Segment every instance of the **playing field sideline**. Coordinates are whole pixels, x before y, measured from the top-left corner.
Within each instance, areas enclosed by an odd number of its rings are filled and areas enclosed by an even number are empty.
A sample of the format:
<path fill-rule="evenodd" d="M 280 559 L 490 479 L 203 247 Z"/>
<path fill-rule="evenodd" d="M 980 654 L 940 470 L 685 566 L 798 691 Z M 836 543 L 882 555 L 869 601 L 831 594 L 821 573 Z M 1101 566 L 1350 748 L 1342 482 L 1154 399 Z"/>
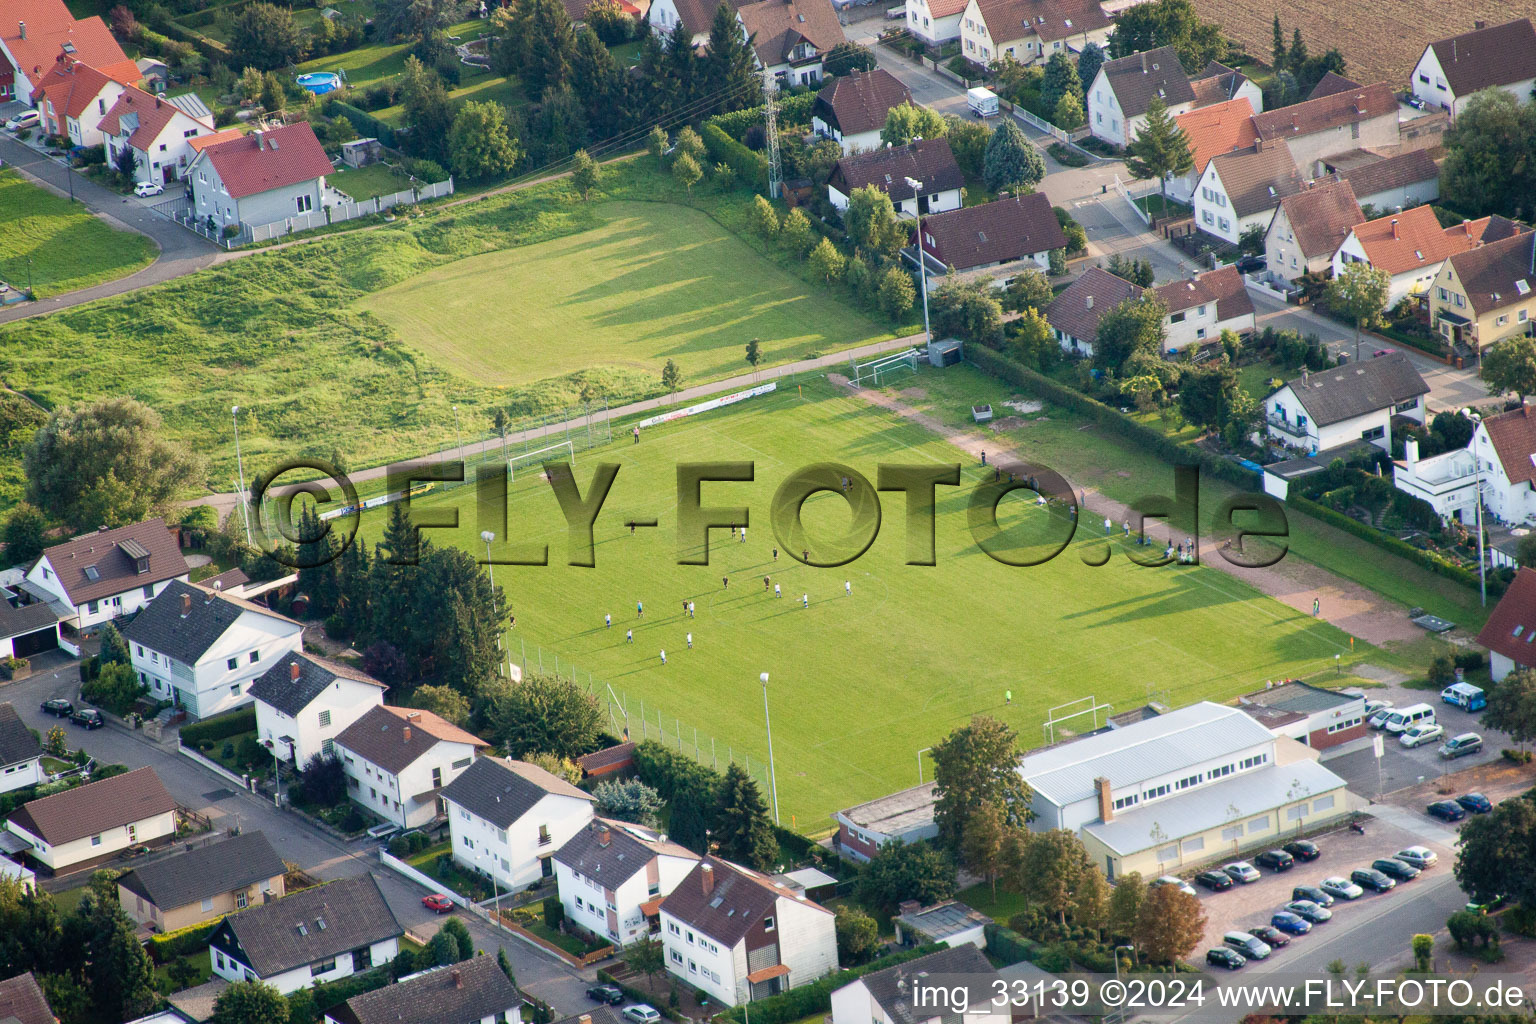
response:
<path fill-rule="evenodd" d="M 584 491 L 599 458 L 622 466 L 596 526 L 596 568 L 565 565 L 566 535 L 555 498 L 537 472 L 518 471 L 509 502 L 512 539 L 549 543 L 549 567 L 495 567 L 516 619 L 509 648 L 570 672 L 627 702 L 634 734 L 642 699 L 654 734 L 658 714 L 672 735 L 675 720 L 688 743 L 697 727 L 707 760 L 709 736 L 760 763 L 767 753 L 759 673 L 769 671 L 779 792 L 785 821 L 810 832 L 826 829 L 831 811 L 917 781 L 918 753 L 976 712 L 995 714 L 1017 727 L 1026 746 L 1037 745 L 1047 708 L 1090 694 L 1126 710 L 1154 693 L 1179 705 L 1204 697 L 1227 699 L 1272 679 L 1316 673 L 1349 647 L 1345 636 L 1211 569 L 1135 567 L 1119 538 L 1109 564 L 1091 569 L 1080 555 L 1103 548 L 1103 528 L 1080 530 L 1075 544 L 1044 566 L 1003 566 L 978 549 L 967 528 L 967 502 L 983 470 L 966 464 L 961 487 L 939 490 L 936 567 L 908 566 L 905 498 L 882 494 L 883 527 L 870 551 L 844 568 L 808 568 L 781 554 L 775 564 L 767 512 L 774 492 L 790 471 L 820 460 L 843 461 L 874 481 L 879 463 L 934 464 L 963 462 L 961 454 L 915 426 L 816 381 L 723 410 L 646 431 L 638 445 L 626 438 L 609 449 L 579 455 L 575 474 Z M 675 464 L 750 459 L 757 469 L 753 483 L 705 483 L 703 505 L 749 505 L 752 525 L 745 545 L 715 531 L 708 566 L 677 566 Z M 424 505 L 460 504 L 460 528 L 435 535 L 482 554 L 481 529 L 508 530 L 478 517 L 469 487 L 428 498 Z M 814 538 L 844 533 L 851 518 L 837 495 L 819 495 L 806 504 L 806 523 Z M 1032 501 L 1010 497 L 1000 521 L 1020 544 L 1047 520 Z M 383 521 L 375 514 L 363 526 L 363 536 L 376 541 Z M 631 534 L 624 522 L 651 517 L 660 525 Z M 684 618 L 683 601 L 696 603 L 696 619 Z M 766 574 L 783 590 L 780 598 L 763 585 Z"/>

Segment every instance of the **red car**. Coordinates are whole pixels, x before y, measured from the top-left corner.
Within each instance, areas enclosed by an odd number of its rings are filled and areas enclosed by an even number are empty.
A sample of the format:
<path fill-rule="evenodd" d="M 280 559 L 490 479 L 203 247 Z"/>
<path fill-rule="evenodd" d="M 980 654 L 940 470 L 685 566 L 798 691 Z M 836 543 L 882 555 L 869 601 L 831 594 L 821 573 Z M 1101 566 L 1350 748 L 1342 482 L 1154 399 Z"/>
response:
<path fill-rule="evenodd" d="M 454 905 L 450 899 L 442 894 L 432 894 L 422 898 L 423 905 L 432 910 L 440 914 L 449 912 L 453 909 Z"/>

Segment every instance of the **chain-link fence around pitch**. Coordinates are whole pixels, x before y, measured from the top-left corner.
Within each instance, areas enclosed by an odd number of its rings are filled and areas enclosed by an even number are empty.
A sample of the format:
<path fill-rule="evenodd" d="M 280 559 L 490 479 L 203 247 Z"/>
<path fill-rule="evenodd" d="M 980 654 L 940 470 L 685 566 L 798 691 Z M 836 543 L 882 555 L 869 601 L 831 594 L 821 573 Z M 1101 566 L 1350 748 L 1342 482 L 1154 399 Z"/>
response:
<path fill-rule="evenodd" d="M 613 438 L 610 412 L 606 399 L 599 399 L 584 407 L 567 407 L 536 417 L 524 417 L 510 421 L 504 435 L 493 431 L 463 438 L 461 442 L 441 449 L 426 461 L 462 460 L 464 464 L 463 480 L 437 482 L 432 489 L 443 491 L 476 482 L 478 467 L 499 464 L 509 467 L 515 476 L 523 467 L 533 467 L 545 461 L 574 461 L 577 453 L 610 444 Z"/>

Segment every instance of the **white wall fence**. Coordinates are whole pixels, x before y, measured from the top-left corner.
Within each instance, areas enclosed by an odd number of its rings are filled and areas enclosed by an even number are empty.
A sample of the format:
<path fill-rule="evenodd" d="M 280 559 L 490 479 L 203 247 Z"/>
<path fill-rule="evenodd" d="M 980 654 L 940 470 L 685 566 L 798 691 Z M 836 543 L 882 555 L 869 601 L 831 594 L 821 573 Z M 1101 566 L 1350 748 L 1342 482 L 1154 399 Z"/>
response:
<path fill-rule="evenodd" d="M 178 752 L 182 755 L 187 757 L 204 768 L 226 780 L 238 788 L 251 791 L 250 778 L 237 775 L 191 748 L 181 745 L 178 740 Z"/>
<path fill-rule="evenodd" d="M 196 233 L 227 248 L 260 242 L 384 212 L 396 206 L 412 204 L 453 194 L 455 185 L 451 177 L 445 181 L 412 187 L 390 195 L 373 197 L 359 202 L 330 204 L 318 210 L 262 225 L 241 225 L 241 233 L 227 238 L 221 228 L 209 228 L 206 218 L 200 218 L 190 209 L 177 211 L 172 217 L 176 222 Z"/>
<path fill-rule="evenodd" d="M 1011 109 L 1014 116 L 1040 131 L 1050 135 L 1062 143 L 1070 144 L 1072 140 L 1069 133 L 1018 105 L 1014 104 Z"/>
<path fill-rule="evenodd" d="M 443 886 L 443 884 L 389 853 L 383 845 L 377 851 L 382 864 L 432 892 L 442 894 L 455 904 L 468 909 L 474 909 L 473 901 Z"/>
<path fill-rule="evenodd" d="M 1136 199 L 1142 197 L 1133 197 L 1117 174 L 1114 178 L 1114 186 L 1117 192 L 1127 203 L 1136 215 L 1146 226 L 1151 227 L 1151 218 L 1148 212 L 1136 203 Z"/>
<path fill-rule="evenodd" d="M 1255 274 L 1244 274 L 1243 278 L 1246 286 L 1252 288 L 1283 302 L 1290 302 L 1290 295 L 1285 291 L 1277 288 L 1270 284 L 1263 281 Z"/>

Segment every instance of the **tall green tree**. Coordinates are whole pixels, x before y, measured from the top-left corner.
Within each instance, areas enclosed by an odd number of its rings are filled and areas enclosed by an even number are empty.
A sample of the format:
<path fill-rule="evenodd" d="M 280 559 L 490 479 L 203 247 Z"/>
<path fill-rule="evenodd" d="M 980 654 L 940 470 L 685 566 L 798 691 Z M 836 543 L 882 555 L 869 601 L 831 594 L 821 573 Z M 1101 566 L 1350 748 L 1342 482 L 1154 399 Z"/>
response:
<path fill-rule="evenodd" d="M 986 149 L 983 174 L 987 187 L 995 192 L 1010 190 L 1017 192 L 1029 192 L 1044 177 L 1044 159 L 1029 141 L 1013 118 L 1006 118 L 1000 121 Z"/>
<path fill-rule="evenodd" d="M 334 531 L 320 521 L 315 505 L 306 501 L 301 508 L 297 529 L 298 537 L 298 590 L 309 598 L 311 606 L 319 617 L 327 616 L 335 609 L 339 596 L 339 579 L 336 555 Z"/>
<path fill-rule="evenodd" d="M 722 857 L 759 870 L 768 870 L 773 867 L 778 856 L 778 845 L 767 805 L 757 784 L 742 766 L 732 761 L 726 770 L 718 791 L 712 837 Z"/>
<path fill-rule="evenodd" d="M 846 76 L 855 72 L 869 72 L 876 69 L 877 63 L 874 53 L 866 47 L 850 41 L 836 43 L 827 53 L 823 61 L 824 73 L 830 77 Z"/>
<path fill-rule="evenodd" d="M 707 853 L 715 805 L 714 785 L 710 781 L 700 778 L 693 778 L 680 785 L 671 797 L 671 815 L 669 821 L 669 835 L 675 841 L 698 854 Z"/>
<path fill-rule="evenodd" d="M 1483 721 L 1490 727 L 1503 731 L 1523 747 L 1536 738 L 1536 670 L 1522 668 L 1510 673 L 1494 687 L 1488 698 L 1488 705 Z"/>
<path fill-rule="evenodd" d="M 148 1012 L 158 998 L 153 986 L 153 964 L 135 933 L 136 926 L 113 900 L 99 898 L 89 893 L 82 901 L 76 915 L 80 925 L 78 933 L 83 939 L 83 977 L 92 993 L 93 1004 L 106 1019 L 117 1020 L 134 1019 Z"/>
<path fill-rule="evenodd" d="M 960 847 L 961 861 L 968 870 L 989 882 L 995 900 L 998 877 L 1002 870 L 1007 830 L 1000 805 L 987 803 L 975 809 L 965 824 Z"/>
<path fill-rule="evenodd" d="M 1096 366 L 1118 372 L 1130 357 L 1139 352 L 1160 353 L 1165 335 L 1163 326 L 1167 311 L 1165 304 L 1153 293 L 1148 292 L 1139 297 L 1126 299 L 1105 313 L 1100 320 L 1094 345 L 1093 361 Z"/>
<path fill-rule="evenodd" d="M 230 985 L 216 999 L 210 1024 L 289 1024 L 289 1001 L 274 987 L 263 982 L 245 981 Z"/>
<path fill-rule="evenodd" d="M 646 939 L 629 945 L 624 949 L 623 960 L 629 969 L 646 977 L 648 981 L 654 983 L 655 978 L 666 970 L 665 955 L 662 942 Z"/>
<path fill-rule="evenodd" d="M 521 155 L 520 150 L 507 125 L 504 108 L 499 103 L 472 101 L 464 102 L 454 117 L 449 136 L 450 162 L 455 174 L 471 181 L 481 181 L 507 176 L 514 170 Z"/>
<path fill-rule="evenodd" d="M 590 198 L 591 192 L 595 189 L 598 179 L 598 171 L 597 166 L 585 149 L 580 149 L 573 155 L 571 174 L 572 186 L 584 200 Z"/>
<path fill-rule="evenodd" d="M 1009 726 L 989 716 L 978 715 L 965 725 L 957 728 L 932 748 L 932 756 L 935 766 L 935 818 L 941 842 L 951 849 L 958 848 L 966 824 L 980 808 L 990 805 L 998 808 L 1006 825 L 1017 826 L 1029 821 L 1032 793 L 1018 771 L 1020 756 L 1016 734 Z"/>
<path fill-rule="evenodd" d="M 1168 45 L 1175 47 L 1185 71 L 1189 73 L 1200 71 L 1212 60 L 1222 61 L 1226 58 L 1227 44 L 1218 24 L 1201 21 L 1191 0 L 1152 0 L 1124 11 L 1117 17 L 1115 30 L 1109 41 L 1111 57 L 1118 58 Z"/>
<path fill-rule="evenodd" d="M 1045 65 L 1040 88 L 1040 100 L 1045 109 L 1054 110 L 1063 96 L 1073 95 L 1081 102 L 1084 84 L 1080 78 L 1077 68 L 1066 52 L 1058 51 L 1052 55 Z"/>
<path fill-rule="evenodd" d="M 868 907 L 891 911 L 904 900 L 913 899 L 927 905 L 950 898 L 955 893 L 956 879 L 954 865 L 942 851 L 925 841 L 907 844 L 898 840 L 883 845 L 865 867 L 855 885 L 858 902 Z"/>
<path fill-rule="evenodd" d="M 1494 345 L 1482 353 L 1480 372 L 1481 377 L 1495 393 L 1510 392 L 1517 394 L 1523 406 L 1527 395 L 1536 394 L 1536 342 L 1527 336 L 1505 340 Z"/>
<path fill-rule="evenodd" d="M 1202 940 L 1207 920 L 1202 901 L 1171 884 L 1150 888 L 1141 903 L 1132 937 L 1142 954 L 1151 962 L 1161 964 L 1177 962 L 1189 956 Z"/>
<path fill-rule="evenodd" d="M 486 716 L 491 735 L 514 759 L 535 753 L 550 753 L 573 759 L 596 748 L 603 719 L 597 699 L 576 683 L 564 678 L 529 674 L 519 682 L 513 683 L 491 700 Z"/>
<path fill-rule="evenodd" d="M 882 262 L 893 259 L 907 240 L 907 233 L 897 220 L 894 207 L 887 193 L 873 186 L 855 189 L 850 195 L 848 207 L 844 212 L 844 223 L 850 242 L 867 257 Z"/>
<path fill-rule="evenodd" d="M 1084 46 L 1079 55 L 1077 63 L 1077 69 L 1078 77 L 1085 94 L 1091 87 L 1100 68 L 1106 59 L 1105 49 L 1096 42 L 1090 42 Z"/>
<path fill-rule="evenodd" d="M 455 118 L 454 110 L 446 89 L 438 73 L 425 65 L 413 54 L 405 59 L 399 94 L 402 106 L 404 124 L 410 128 L 407 145 L 413 154 L 445 166 L 450 164 L 449 137 Z"/>
<path fill-rule="evenodd" d="M 1139 872 L 1129 872 L 1118 879 L 1109 900 L 1107 923 L 1111 936 L 1118 938 L 1130 938 L 1135 935 L 1136 926 L 1147 892 L 1147 887 Z"/>
<path fill-rule="evenodd" d="M 929 304 L 932 329 L 936 337 L 954 337 L 969 342 L 995 347 L 1001 342 L 1003 331 L 1003 310 L 995 289 L 988 282 L 968 283 L 947 280 L 936 290 L 930 289 Z"/>
<path fill-rule="evenodd" d="M 1065 924 L 1067 915 L 1077 904 L 1080 892 L 1090 883 L 1085 878 L 1087 872 L 1099 870 L 1089 860 L 1087 854 L 1075 832 L 1064 829 L 1054 829 L 1032 835 L 1024 850 L 1014 882 L 1017 889 L 1030 894 L 1031 901 L 1056 917 L 1059 923 Z"/>
<path fill-rule="evenodd" d="M 672 109 L 691 108 L 693 103 L 703 95 L 704 81 L 704 69 L 692 42 L 692 33 L 680 19 L 666 40 L 665 73 Z"/>
<path fill-rule="evenodd" d="M 1355 328 L 1355 361 L 1360 359 L 1361 330 L 1378 323 L 1385 308 L 1390 286 L 1390 276 L 1387 271 L 1364 262 L 1351 262 L 1344 265 L 1342 272 L 1330 280 L 1325 291 L 1325 300 L 1330 308 L 1353 323 Z"/>
<path fill-rule="evenodd" d="M 877 303 L 881 311 L 892 320 L 899 320 L 911 310 L 916 298 L 916 287 L 910 274 L 897 265 L 889 265 L 880 277 L 877 296 Z"/>
<path fill-rule="evenodd" d="M 1461 828 L 1461 841 L 1454 868 L 1455 876 L 1462 890 L 1475 900 L 1486 900 L 1499 893 L 1529 909 L 1536 908 L 1536 800 L 1521 798 L 1502 801 L 1490 814 L 1471 816 Z"/>
<path fill-rule="evenodd" d="M 928 107 L 915 105 L 909 101 L 890 108 L 880 134 L 881 141 L 889 145 L 898 146 L 906 145 L 915 139 L 941 138 L 947 133 L 948 124 L 942 115 Z"/>
<path fill-rule="evenodd" d="M 254 2 L 240 9 L 231 26 L 228 46 L 232 63 L 237 67 L 254 67 L 265 72 L 286 67 L 300 60 L 303 49 L 303 38 L 290 9 L 265 2 Z"/>
<path fill-rule="evenodd" d="M 1475 217 L 1495 213 L 1514 218 L 1529 218 L 1536 209 L 1536 158 L 1531 155 L 1536 145 L 1536 102 L 1524 102 L 1504 89 L 1487 89 L 1473 95 L 1443 138 L 1446 154 L 1440 185 L 1444 199 L 1466 215 Z"/>
<path fill-rule="evenodd" d="M 845 967 L 866 963 L 880 949 L 879 926 L 875 919 L 863 911 L 851 905 L 841 905 L 836 908 L 835 921 L 839 964 Z"/>
<path fill-rule="evenodd" d="M 1286 66 L 1286 56 L 1287 52 L 1285 40 L 1277 11 L 1273 16 L 1272 35 L 1272 68 L 1278 71 Z"/>
<path fill-rule="evenodd" d="M 36 506 L 25 501 L 15 506 L 6 522 L 4 531 L 5 555 L 10 565 L 31 565 L 43 551 L 47 543 L 48 520 Z"/>
<path fill-rule="evenodd" d="M 1194 161 L 1187 135 L 1168 112 L 1166 105 L 1160 97 L 1153 97 L 1149 103 L 1145 120 L 1126 150 L 1127 171 L 1137 180 L 1157 179 L 1165 206 L 1167 178 L 1181 176 L 1193 170 Z"/>
<path fill-rule="evenodd" d="M 572 62 L 571 86 L 583 108 L 589 133 L 595 138 L 609 138 L 624 126 L 625 108 L 628 101 L 625 75 L 607 46 L 590 27 L 584 27 L 577 35 Z"/>
<path fill-rule="evenodd" d="M 663 368 L 661 375 L 661 385 L 671 394 L 675 394 L 681 383 L 681 374 L 679 366 L 674 360 L 669 358 Z"/>
<path fill-rule="evenodd" d="M 576 37 L 564 6 L 559 0 L 525 0 L 518 7 L 527 37 L 526 61 L 519 71 L 525 91 L 529 96 L 542 96 L 547 88 L 560 86 L 570 82 L 576 50 Z"/>
<path fill-rule="evenodd" d="M 1199 426 L 1221 428 L 1233 409 L 1240 387 L 1237 371 L 1226 358 L 1222 357 L 1194 368 L 1184 376 L 1179 395 L 1179 408 L 1186 421 Z"/>
<path fill-rule="evenodd" d="M 735 8 L 722 1 L 717 7 L 712 18 L 707 49 L 702 61 L 702 94 L 718 97 L 714 105 L 716 110 L 731 111 L 753 105 L 761 100 L 761 86 L 751 41 L 743 36 Z"/>

